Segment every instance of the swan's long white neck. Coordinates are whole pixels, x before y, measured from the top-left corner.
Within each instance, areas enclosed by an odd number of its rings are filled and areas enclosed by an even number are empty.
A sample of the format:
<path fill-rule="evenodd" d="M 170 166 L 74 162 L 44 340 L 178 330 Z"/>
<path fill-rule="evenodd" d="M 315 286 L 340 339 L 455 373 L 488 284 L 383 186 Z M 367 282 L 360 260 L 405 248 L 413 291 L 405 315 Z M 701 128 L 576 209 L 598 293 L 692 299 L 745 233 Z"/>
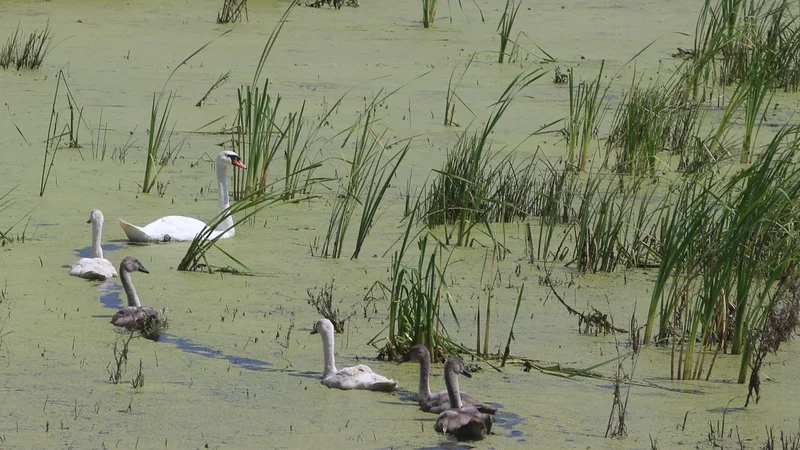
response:
<path fill-rule="evenodd" d="M 218 193 L 219 211 L 221 212 L 230 206 L 227 175 L 227 166 L 219 163 L 216 164 L 217 179 L 218 183 Z M 232 228 L 234 224 L 233 217 L 229 215 L 219 226 L 219 230 L 225 230 L 231 228 L 230 232 L 234 232 Z"/>
<path fill-rule="evenodd" d="M 460 394 L 458 379 L 458 375 L 455 370 L 450 369 L 446 370 L 445 377 L 445 381 L 450 402 L 451 409 L 458 409 L 463 406 Z"/>
<path fill-rule="evenodd" d="M 419 395 L 420 399 L 424 402 L 428 401 L 432 394 L 430 390 L 429 382 L 430 370 L 430 357 L 431 356 L 420 358 L 420 366 L 419 389 Z"/>
<path fill-rule="evenodd" d="M 338 372 L 335 366 L 334 351 L 334 339 L 331 330 L 324 329 L 320 334 L 321 334 L 323 344 L 324 360 L 324 365 L 323 378 L 327 377 Z"/>
<path fill-rule="evenodd" d="M 103 251 L 101 245 L 102 226 L 103 224 L 102 220 L 92 220 L 92 258 L 103 258 Z"/>
<path fill-rule="evenodd" d="M 140 307 L 141 305 L 137 294 L 131 279 L 131 273 L 127 270 L 121 267 L 120 270 L 120 276 L 121 280 L 128 302 L 128 306 Z"/>

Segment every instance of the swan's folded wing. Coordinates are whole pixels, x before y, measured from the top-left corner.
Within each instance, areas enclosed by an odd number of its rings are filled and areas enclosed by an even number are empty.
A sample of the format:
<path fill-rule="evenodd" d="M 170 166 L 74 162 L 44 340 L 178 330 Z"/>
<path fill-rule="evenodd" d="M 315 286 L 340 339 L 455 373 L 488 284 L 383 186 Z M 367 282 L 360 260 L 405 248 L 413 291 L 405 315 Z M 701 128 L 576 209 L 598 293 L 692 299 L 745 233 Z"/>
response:
<path fill-rule="evenodd" d="M 73 266 L 68 274 L 86 279 L 101 280 L 117 276 L 117 273 L 113 266 L 108 260 L 101 258 L 82 258 Z"/>
<path fill-rule="evenodd" d="M 476 408 L 467 406 L 457 410 L 453 409 L 442 412 L 438 417 L 434 427 L 437 432 L 445 433 L 454 435 L 458 440 L 472 440 L 481 439 L 486 434 L 491 433 L 492 424 L 495 418 L 491 415 L 480 413 Z"/>
<path fill-rule="evenodd" d="M 393 391 L 397 389 L 397 382 L 375 373 L 367 365 L 356 365 L 358 366 L 347 367 L 340 370 L 336 373 L 326 378 L 321 382 L 327 386 L 347 390 L 363 390 L 386 391 Z"/>

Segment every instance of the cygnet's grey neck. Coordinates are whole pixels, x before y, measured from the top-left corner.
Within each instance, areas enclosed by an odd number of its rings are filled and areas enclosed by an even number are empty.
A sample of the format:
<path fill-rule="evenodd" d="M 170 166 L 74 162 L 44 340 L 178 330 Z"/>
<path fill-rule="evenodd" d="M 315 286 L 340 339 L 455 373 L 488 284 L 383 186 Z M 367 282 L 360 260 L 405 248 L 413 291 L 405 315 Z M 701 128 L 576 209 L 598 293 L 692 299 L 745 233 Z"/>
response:
<path fill-rule="evenodd" d="M 420 364 L 419 393 L 419 396 L 422 401 L 426 403 L 428 402 L 432 394 L 430 390 L 429 380 L 430 374 L 430 357 L 426 358 L 422 357 L 419 362 Z"/>
<path fill-rule="evenodd" d="M 459 409 L 463 406 L 460 394 L 458 379 L 458 375 L 456 371 L 448 367 L 448 370 L 445 371 L 445 381 L 450 402 L 451 409 Z"/>
<path fill-rule="evenodd" d="M 128 306 L 140 307 L 141 305 L 138 296 L 131 279 L 131 273 L 127 270 L 121 267 L 119 273 L 124 290 L 127 297 Z"/>

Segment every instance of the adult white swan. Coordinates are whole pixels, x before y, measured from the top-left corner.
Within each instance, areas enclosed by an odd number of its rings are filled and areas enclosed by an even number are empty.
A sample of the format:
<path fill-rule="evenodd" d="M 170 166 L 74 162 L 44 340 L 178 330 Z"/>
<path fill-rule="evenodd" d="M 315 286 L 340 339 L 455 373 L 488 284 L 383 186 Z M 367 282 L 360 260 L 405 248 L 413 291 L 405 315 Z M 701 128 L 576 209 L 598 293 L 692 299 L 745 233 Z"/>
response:
<path fill-rule="evenodd" d="M 147 337 L 152 334 L 156 336 L 162 327 L 163 322 L 159 314 L 154 308 L 147 306 L 142 306 L 140 302 L 134 286 L 131 279 L 131 273 L 137 271 L 149 274 L 149 272 L 136 257 L 128 256 L 121 261 L 119 272 L 123 287 L 127 298 L 128 306 L 117 312 L 112 318 L 111 323 L 116 326 L 131 329 L 140 330 Z"/>
<path fill-rule="evenodd" d="M 150 223 L 143 227 L 133 225 L 120 218 L 119 222 L 129 240 L 135 242 L 153 242 L 190 241 L 206 227 L 206 223 L 197 219 L 184 216 L 165 216 Z M 227 176 L 228 167 L 233 166 L 246 169 L 239 156 L 234 151 L 222 151 L 216 157 L 216 168 L 218 188 L 219 212 L 230 206 Z M 209 238 L 213 239 L 220 235 L 224 238 L 234 237 L 233 218 L 229 216 L 218 228 L 212 232 Z"/>
<path fill-rule="evenodd" d="M 324 360 L 324 371 L 321 383 L 330 388 L 336 388 L 346 390 L 353 390 L 394 391 L 398 388 L 396 381 L 374 373 L 368 366 L 362 364 L 337 370 L 335 366 L 334 353 L 334 327 L 328 319 L 323 318 L 316 321 L 311 334 L 320 334 L 323 342 Z"/>
<path fill-rule="evenodd" d="M 455 357 L 451 357 L 446 360 L 444 368 L 445 378 L 450 404 L 453 408 L 440 413 L 434 426 L 435 431 L 453 435 L 459 440 L 476 440 L 481 439 L 487 434 L 491 434 L 491 430 L 494 419 L 494 415 L 482 413 L 475 406 L 462 406 L 458 382 L 458 373 L 471 377 L 471 375 L 464 367 L 460 359 Z"/>
<path fill-rule="evenodd" d="M 103 257 L 103 251 L 101 245 L 102 228 L 104 221 L 104 216 L 100 210 L 95 209 L 91 211 L 89 220 L 86 222 L 92 224 L 92 258 L 82 258 L 73 266 L 68 274 L 88 279 L 104 280 L 118 275 L 112 263 Z"/>
<path fill-rule="evenodd" d="M 420 365 L 419 390 L 419 404 L 421 409 L 426 412 L 439 413 L 451 409 L 451 404 L 448 392 L 447 390 L 439 391 L 432 394 L 429 383 L 430 365 L 430 353 L 426 347 L 420 343 L 412 347 L 402 358 L 399 362 L 418 361 Z M 479 412 L 490 414 L 495 414 L 498 410 L 491 406 L 485 404 L 463 392 L 459 392 L 462 404 L 469 406 L 474 406 Z"/>

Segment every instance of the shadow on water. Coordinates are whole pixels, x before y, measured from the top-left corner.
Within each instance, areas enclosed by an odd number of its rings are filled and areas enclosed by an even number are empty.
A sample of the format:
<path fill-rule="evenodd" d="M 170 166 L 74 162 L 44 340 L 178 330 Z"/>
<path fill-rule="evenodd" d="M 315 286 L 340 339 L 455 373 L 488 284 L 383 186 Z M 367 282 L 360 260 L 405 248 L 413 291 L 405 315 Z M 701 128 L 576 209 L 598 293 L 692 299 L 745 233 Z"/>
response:
<path fill-rule="evenodd" d="M 180 337 L 166 333 L 161 333 L 157 342 L 166 343 L 170 343 L 176 346 L 180 350 L 185 352 L 202 356 L 208 358 L 226 360 L 232 364 L 248 370 L 267 370 L 266 367 L 273 365 L 265 361 L 232 355 L 226 355 L 221 351 L 214 348 L 196 343 L 189 339 Z M 123 307 L 123 302 L 121 296 L 121 285 L 112 282 L 101 285 L 101 291 L 107 292 L 99 297 L 100 302 L 106 307 L 112 309 L 117 310 Z M 92 317 L 103 318 L 108 318 L 112 315 L 95 315 Z"/>
<path fill-rule="evenodd" d="M 201 345 L 194 342 L 189 339 L 179 337 L 169 334 L 163 333 L 159 342 L 172 343 L 180 350 L 189 353 L 209 358 L 226 360 L 231 363 L 247 370 L 262 371 L 272 364 L 265 361 L 232 355 L 226 355 L 221 351 L 208 346 Z"/>
<path fill-rule="evenodd" d="M 77 249 L 73 249 L 73 251 L 78 257 L 83 258 L 92 258 L 92 250 L 91 245 L 83 248 Z M 106 244 L 101 246 L 104 252 L 109 252 L 119 250 L 126 248 L 127 247 L 119 245 L 113 244 Z"/>

